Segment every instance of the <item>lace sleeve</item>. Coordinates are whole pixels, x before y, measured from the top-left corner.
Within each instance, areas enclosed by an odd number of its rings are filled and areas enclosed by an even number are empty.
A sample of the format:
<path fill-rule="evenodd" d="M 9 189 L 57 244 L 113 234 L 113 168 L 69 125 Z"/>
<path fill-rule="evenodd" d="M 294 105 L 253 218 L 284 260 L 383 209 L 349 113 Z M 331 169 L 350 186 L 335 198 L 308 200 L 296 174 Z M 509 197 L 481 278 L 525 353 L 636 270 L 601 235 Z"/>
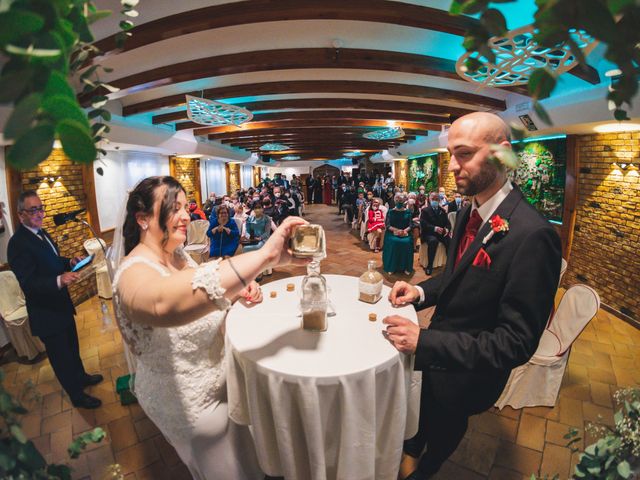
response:
<path fill-rule="evenodd" d="M 193 290 L 200 288 L 204 290 L 212 301 L 214 301 L 221 309 L 225 309 L 229 308 L 231 304 L 224 296 L 226 291 L 221 285 L 219 271 L 220 259 L 214 261 L 201 264 L 196 269 L 191 283 Z"/>

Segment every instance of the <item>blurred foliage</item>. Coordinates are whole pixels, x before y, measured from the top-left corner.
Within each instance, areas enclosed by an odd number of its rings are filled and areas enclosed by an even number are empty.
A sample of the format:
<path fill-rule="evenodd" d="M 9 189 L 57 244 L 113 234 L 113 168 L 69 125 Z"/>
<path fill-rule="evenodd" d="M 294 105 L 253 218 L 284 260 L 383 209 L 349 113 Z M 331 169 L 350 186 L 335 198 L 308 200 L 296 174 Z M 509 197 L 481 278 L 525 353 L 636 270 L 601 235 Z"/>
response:
<path fill-rule="evenodd" d="M 4 387 L 4 371 L 0 368 L 0 478 L 7 479 L 16 479 L 71 480 L 71 469 L 68 465 L 56 464 L 48 464 L 42 455 L 37 449 L 32 441 L 28 439 L 21 428 L 20 417 L 28 412 L 23 403 L 30 404 L 37 404 L 39 399 L 33 387 L 29 382 L 18 398 L 14 398 Z M 68 449 L 71 458 L 77 458 L 81 452 L 88 444 L 100 442 L 105 436 L 105 432 L 99 427 L 91 431 L 83 433 L 72 442 Z"/>
<path fill-rule="evenodd" d="M 550 48 L 566 43 L 581 65 L 577 68 L 587 67 L 585 56 L 571 36 L 572 31 L 583 31 L 606 46 L 605 58 L 620 68 L 621 74 L 606 96 L 611 103 L 615 120 L 628 120 L 626 106 L 631 106 L 638 89 L 640 58 L 640 1 L 634 0 L 535 0 L 537 8 L 533 25 L 535 29 L 534 41 L 543 46 Z M 495 55 L 487 41 L 494 36 L 503 36 L 507 31 L 507 22 L 499 7 L 491 8 L 491 4 L 513 3 L 517 0 L 453 0 L 450 9 L 450 14 L 479 14 L 480 22 L 467 31 L 463 45 L 468 52 L 478 52 L 488 63 L 495 63 Z M 533 108 L 542 121 L 548 125 L 552 123 L 548 114 L 539 101 L 550 96 L 557 84 L 557 78 L 554 73 L 545 68 L 534 70 L 528 81 L 528 89 L 533 101 Z M 476 71 L 484 64 L 476 58 L 470 58 L 465 66 L 471 71 Z M 519 129 L 515 133 L 521 138 L 525 133 Z"/>
<path fill-rule="evenodd" d="M 15 142 L 6 157 L 13 166 L 22 169 L 32 168 L 47 158 L 52 151 L 54 140 L 59 139 L 66 155 L 76 162 L 91 163 L 102 151 L 96 147 L 109 131 L 110 112 L 103 108 L 109 98 L 96 92 L 114 92 L 118 89 L 100 81 L 100 75 L 113 70 L 88 61 L 100 53 L 92 44 L 94 38 L 89 28 L 91 24 L 112 14 L 107 10 L 99 10 L 91 0 L 0 0 L 0 51 L 5 58 L 0 74 L 0 103 L 14 106 L 4 130 L 4 137 Z M 121 14 L 127 19 L 120 22 L 121 31 L 116 38 L 119 45 L 131 34 L 132 23 L 129 19 L 138 15 L 135 8 L 139 0 L 121 0 Z M 82 87 L 80 94 L 90 99 L 91 109 L 87 112 L 81 106 L 76 95 L 75 83 Z"/>

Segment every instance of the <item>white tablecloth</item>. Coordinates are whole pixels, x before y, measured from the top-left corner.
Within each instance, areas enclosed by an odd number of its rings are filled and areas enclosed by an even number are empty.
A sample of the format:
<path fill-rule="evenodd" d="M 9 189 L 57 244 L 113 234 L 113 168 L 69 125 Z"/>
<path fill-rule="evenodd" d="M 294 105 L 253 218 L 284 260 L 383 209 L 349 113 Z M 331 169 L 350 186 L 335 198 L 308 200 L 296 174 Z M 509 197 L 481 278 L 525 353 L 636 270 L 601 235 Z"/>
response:
<path fill-rule="evenodd" d="M 326 275 L 337 316 L 328 318 L 328 330 L 324 332 L 302 331 L 299 305 L 301 276 L 265 284 L 263 303 L 248 308 L 238 301 L 227 315 L 228 384 L 229 416 L 237 423 L 251 425 L 261 467 L 267 475 L 282 475 L 288 480 L 311 480 L 340 479 L 349 480 L 396 479 L 401 458 L 403 440 L 414 435 L 417 429 L 420 379 L 413 372 L 413 357 L 398 353 L 384 337 L 382 320 L 386 315 L 398 314 L 418 322 L 413 306 L 393 308 L 387 300 L 389 288 L 384 286 L 382 299 L 375 305 L 358 302 L 358 280 L 355 276 Z M 295 284 L 295 292 L 286 292 L 287 283 Z M 368 321 L 368 314 L 376 312 L 377 322 Z M 277 298 L 270 298 L 270 291 L 277 291 Z"/>

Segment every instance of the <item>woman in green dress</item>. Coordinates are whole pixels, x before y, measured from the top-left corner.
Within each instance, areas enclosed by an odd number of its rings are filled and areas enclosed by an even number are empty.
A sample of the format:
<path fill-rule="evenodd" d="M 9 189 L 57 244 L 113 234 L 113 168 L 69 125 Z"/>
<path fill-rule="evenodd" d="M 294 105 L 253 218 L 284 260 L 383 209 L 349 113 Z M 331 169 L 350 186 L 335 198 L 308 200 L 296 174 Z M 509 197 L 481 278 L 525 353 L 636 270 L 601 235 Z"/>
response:
<path fill-rule="evenodd" d="M 389 211 L 386 217 L 386 228 L 383 251 L 383 265 L 384 271 L 388 273 L 401 272 L 408 274 L 413 273 L 413 240 L 411 235 L 412 215 L 410 211 L 405 208 L 407 197 L 405 193 L 397 193 L 394 198 L 395 207 Z"/>

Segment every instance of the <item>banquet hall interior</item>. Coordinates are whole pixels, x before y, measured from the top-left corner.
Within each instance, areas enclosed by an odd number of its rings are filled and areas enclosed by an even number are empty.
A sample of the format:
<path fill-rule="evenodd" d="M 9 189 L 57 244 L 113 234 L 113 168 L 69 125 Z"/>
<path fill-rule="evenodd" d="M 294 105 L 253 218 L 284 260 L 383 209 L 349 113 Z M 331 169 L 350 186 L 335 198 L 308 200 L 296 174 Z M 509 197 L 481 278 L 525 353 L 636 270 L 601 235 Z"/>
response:
<path fill-rule="evenodd" d="M 0 103 L 0 362 L 3 390 L 22 399 L 28 412 L 21 416 L 22 431 L 49 463 L 69 463 L 73 479 L 188 479 L 190 471 L 134 398 L 124 399 L 121 381 L 131 372 L 112 304 L 112 286 L 99 239 L 108 251 L 128 193 L 143 177 L 170 174 L 181 183 L 205 231 L 189 230 L 186 249 L 198 264 L 221 255 L 205 232 L 212 213 L 227 205 L 240 233 L 230 255 L 240 255 L 253 241 L 245 222 L 253 196 L 276 221 L 295 213 L 325 229 L 327 257 L 322 262 L 322 274 L 361 277 L 372 259 L 387 288 L 399 280 L 415 284 L 443 272 L 448 253 L 441 242 L 432 258 L 418 222 L 412 224 L 409 242 L 413 268 L 383 265 L 383 256 L 396 247 L 395 238 L 368 241 L 371 196 L 379 199 L 387 214 L 394 209 L 394 195 L 406 193 L 417 218 L 432 193 L 448 214 L 448 229 L 455 227 L 456 182 L 449 168 L 448 131 L 454 120 L 473 112 L 493 112 L 525 135 L 512 141 L 520 163 L 510 175 L 528 200 L 559 234 L 564 262 L 548 332 L 558 340 L 555 353 L 536 363 L 535 358 L 514 373 L 497 406 L 470 418 L 466 437 L 434 478 L 451 480 L 549 478 L 571 479 L 581 452 L 600 437 L 595 424 L 614 428 L 618 390 L 640 388 L 640 176 L 640 97 L 625 107 L 627 120 L 617 121 L 608 95 L 622 74 L 606 56 L 606 44 L 577 31 L 574 39 L 584 51 L 586 65 L 580 65 L 570 47 L 532 51 L 535 0 L 495 3 L 507 20 L 508 30 L 494 46 L 498 68 L 474 73 L 466 67 L 465 33 L 481 24 L 477 14 L 449 14 L 452 0 L 191 0 L 187 2 L 160 0 L 133 2 L 137 16 L 122 16 L 120 0 L 95 0 L 96 7 L 114 12 L 90 25 L 99 54 L 89 53 L 80 72 L 99 64 L 99 104 L 83 89 L 90 77 L 72 82 L 81 105 L 109 126 L 94 162 L 75 162 L 57 139 L 45 160 L 20 163 L 10 157 L 13 141 L 7 130 L 14 106 Z M 40 340 L 30 333 L 23 296 L 8 263 L 7 245 L 20 223 L 17 198 L 26 190 L 35 190 L 46 208 L 43 226 L 66 258 L 95 252 L 93 272 L 70 286 L 82 359 L 88 372 L 100 373 L 105 380 L 86 391 L 103 403 L 96 409 L 75 408 L 56 378 Z M 558 82 L 550 97 L 537 100 L 526 61 L 553 70 Z M 272 282 L 307 274 L 303 266 L 286 266 L 263 272 L 259 279 L 267 302 Z M 66 449 L 75 436 L 102 427 L 106 437 L 70 460 Z M 555 382 L 560 390 L 536 404 L 540 382 Z M 428 328 L 434 308 L 417 312 L 419 326 Z M 124 20 L 132 23 L 123 47 L 116 42 Z M 412 469 L 405 458 L 397 471 L 401 479 Z M 286 192 L 285 214 L 273 188 Z M 298 296 L 291 300 L 291 311 L 298 311 Z M 577 431 L 578 441 L 571 443 L 570 429 Z M 552 331 L 562 320 L 570 326 Z"/>

